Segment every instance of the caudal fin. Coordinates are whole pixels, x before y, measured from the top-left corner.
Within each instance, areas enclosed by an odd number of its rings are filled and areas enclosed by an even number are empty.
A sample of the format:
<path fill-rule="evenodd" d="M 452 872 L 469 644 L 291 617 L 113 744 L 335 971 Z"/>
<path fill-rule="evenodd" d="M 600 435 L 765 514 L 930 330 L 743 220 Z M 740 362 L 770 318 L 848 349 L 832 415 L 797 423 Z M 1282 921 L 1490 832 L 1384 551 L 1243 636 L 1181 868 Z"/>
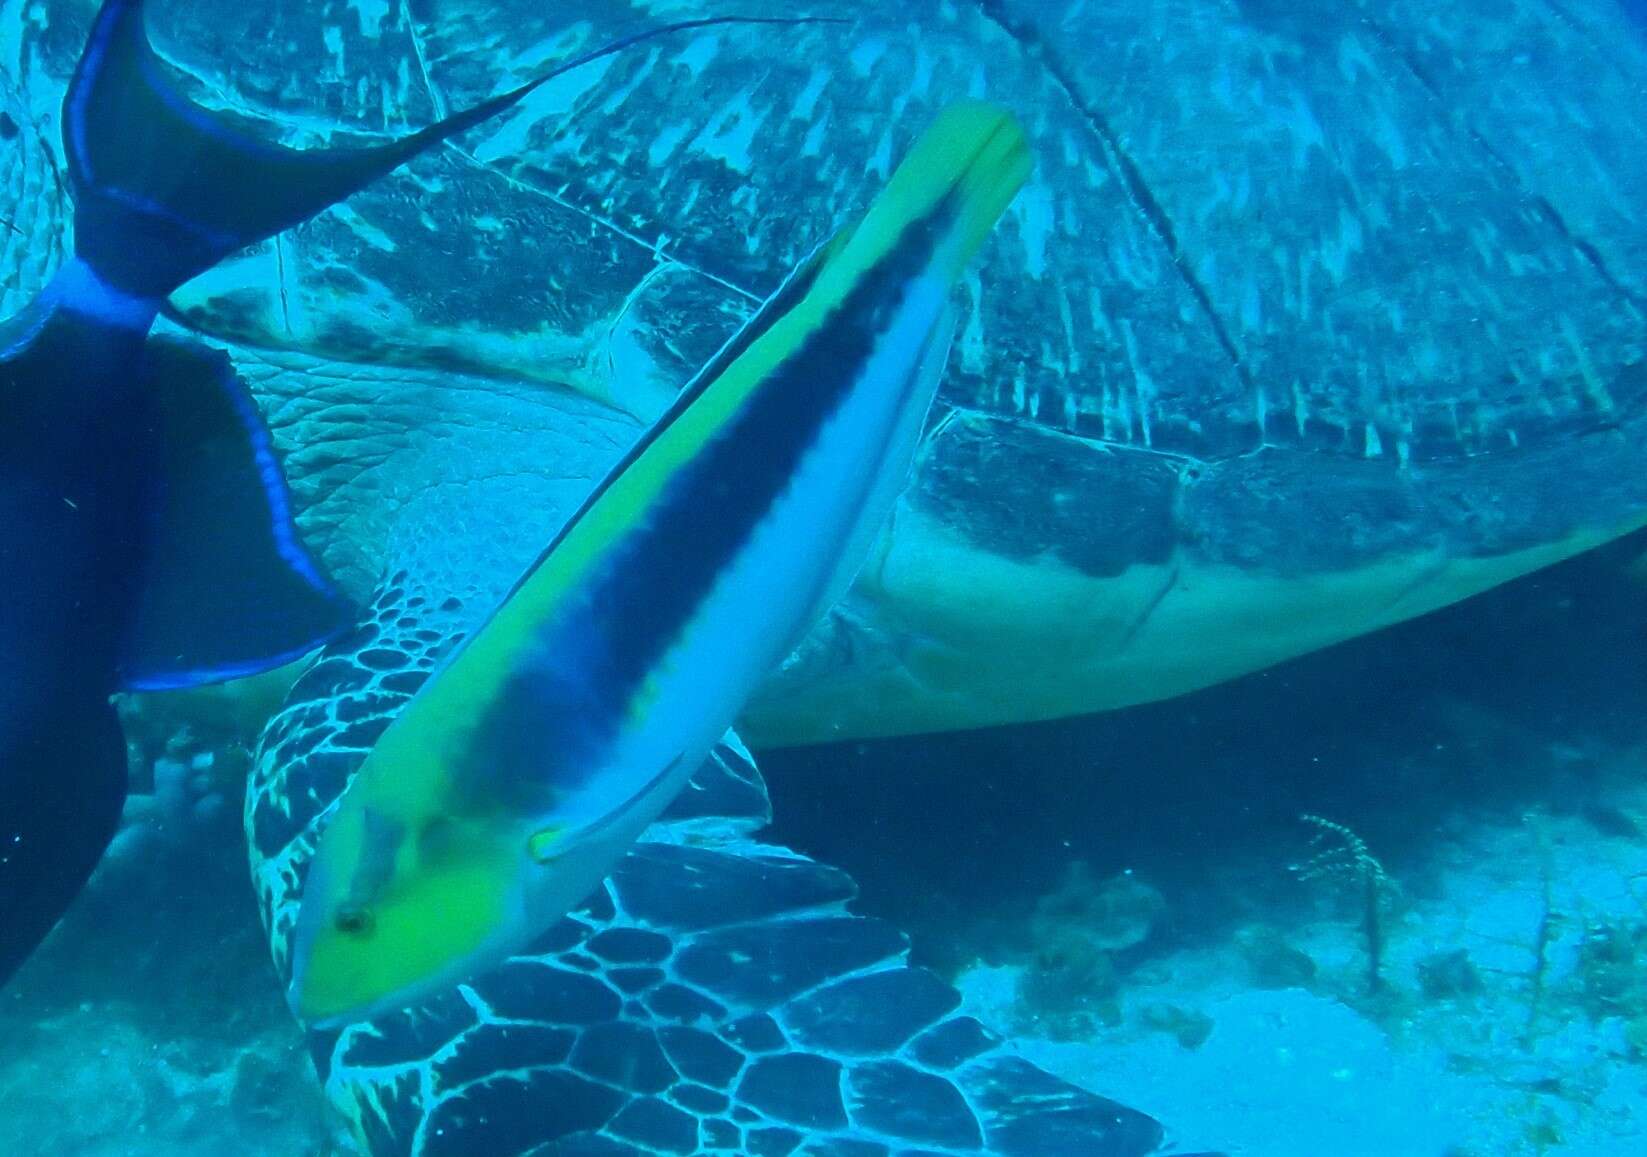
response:
<path fill-rule="evenodd" d="M 91 697 L 62 702 L 54 710 L 31 718 L 24 733 L 0 752 L 0 985 L 4 985 L 56 924 L 81 889 L 116 830 L 127 790 L 126 749 L 114 708 L 104 699 Z"/>
<path fill-rule="evenodd" d="M 1025 131 L 1015 116 L 1002 106 L 981 102 L 965 102 L 946 108 L 914 144 L 850 237 L 839 238 L 819 281 L 850 284 L 894 253 L 902 240 L 918 231 L 934 237 L 935 271 L 948 283 L 959 278 L 1031 173 L 1034 163 Z"/>
<path fill-rule="evenodd" d="M 65 144 L 76 205 L 76 251 L 108 284 L 140 298 L 160 298 L 231 253 L 306 220 L 435 145 L 503 111 L 555 76 L 654 36 L 689 28 L 728 23 L 803 23 L 800 19 L 713 17 L 667 24 L 602 46 L 527 83 L 398 140 L 366 148 L 296 150 L 249 135 L 219 115 L 191 103 L 178 90 L 149 43 L 143 23 L 143 0 L 105 0 L 66 96 L 64 108 Z"/>

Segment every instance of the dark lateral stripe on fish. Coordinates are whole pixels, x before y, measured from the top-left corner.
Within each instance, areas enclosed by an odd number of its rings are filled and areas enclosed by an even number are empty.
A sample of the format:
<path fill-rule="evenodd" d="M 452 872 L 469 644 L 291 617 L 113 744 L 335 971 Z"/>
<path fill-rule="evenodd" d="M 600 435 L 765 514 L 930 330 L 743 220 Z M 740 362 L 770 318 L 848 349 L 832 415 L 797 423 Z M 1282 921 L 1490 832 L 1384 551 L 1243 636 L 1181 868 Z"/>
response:
<path fill-rule="evenodd" d="M 783 494 L 821 429 L 860 382 L 861 373 L 842 374 L 841 365 L 865 365 L 882 335 L 878 324 L 894 310 L 913 277 L 924 267 L 947 207 L 941 205 L 931 218 L 913 223 L 888 258 L 860 283 L 821 328 L 815 329 L 745 401 L 736 414 L 669 483 L 644 520 L 609 550 L 596 575 L 586 578 L 590 599 L 587 617 L 569 618 L 559 633 L 576 637 L 566 649 L 581 656 L 577 701 L 562 716 L 582 742 L 594 747 L 608 740 L 625 723 L 625 711 L 651 670 L 683 632 L 720 575 Z M 482 750 L 521 743 L 514 734 L 526 703 L 543 708 L 551 679 L 534 679 L 529 668 L 512 676 L 477 728 Z M 564 750 L 568 735 L 542 732 Z M 604 713 L 571 708 L 595 703 L 608 705 Z M 697 510 L 713 510 L 714 517 L 693 517 Z"/>
<path fill-rule="evenodd" d="M 616 481 L 696 403 L 703 393 L 746 353 L 752 345 L 792 311 L 809 294 L 832 255 L 850 239 L 851 226 L 820 245 L 807 261 L 803 262 L 753 316 L 682 389 L 667 410 L 647 430 L 594 489 L 505 595 L 505 603 L 529 582 L 538 569 L 603 498 Z M 927 213 L 904 224 L 899 236 L 906 238 L 911 231 L 920 231 L 930 236 L 939 235 L 959 210 L 960 191 L 951 189 Z"/>

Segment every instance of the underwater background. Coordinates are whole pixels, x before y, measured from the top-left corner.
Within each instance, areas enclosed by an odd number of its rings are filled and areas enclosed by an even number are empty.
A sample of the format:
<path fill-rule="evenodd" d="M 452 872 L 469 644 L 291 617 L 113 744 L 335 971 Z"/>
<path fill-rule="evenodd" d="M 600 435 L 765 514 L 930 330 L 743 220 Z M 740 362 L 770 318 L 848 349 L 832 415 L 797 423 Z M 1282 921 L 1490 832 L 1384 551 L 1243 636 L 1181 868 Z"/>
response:
<path fill-rule="evenodd" d="M 912 959 L 957 987 L 968 1012 L 1048 1073 L 1162 1121 L 1174 1150 L 1290 1155 L 1616 1154 L 1647 1146 L 1647 537 L 1614 533 L 1647 517 L 1636 461 L 1646 253 L 1631 191 L 1647 191 L 1636 110 L 1647 97 L 1647 22 L 1638 3 L 1348 4 L 1330 16 L 1287 1 L 919 4 L 897 17 L 820 3 L 857 23 L 781 38 L 687 37 L 550 91 L 524 115 L 215 270 L 178 295 L 170 323 L 223 343 L 260 395 L 323 557 L 359 598 L 383 597 L 385 560 L 471 599 L 530 557 L 647 419 L 797 259 L 873 189 L 912 133 L 903 105 L 987 94 L 1017 102 L 1056 172 L 1025 192 L 969 301 L 985 321 L 960 339 L 938 449 L 903 517 L 914 577 L 844 610 L 753 712 L 748 736 L 772 803 L 766 840 L 847 872 L 859 886 L 851 909 L 907 931 Z M 332 1045 L 307 1039 L 288 1014 L 247 867 L 247 776 L 266 794 L 283 739 L 266 735 L 295 671 L 220 689 L 123 701 L 135 793 L 113 849 L 66 921 L 0 998 L 0 1153 L 188 1154 L 353 1152 L 316 1072 Z M 154 42 L 197 99 L 293 144 L 398 132 L 612 34 L 701 11 L 692 4 L 197 0 L 149 7 Z M 1487 559 L 1604 525 L 1601 547 L 1402 623 L 1302 593 L 1235 626 L 1155 644 L 1218 664 L 1271 631 L 1280 664 L 1139 705 L 1055 649 L 1016 643 L 952 701 L 899 703 L 896 679 L 853 681 L 903 644 L 891 627 L 918 596 L 938 626 L 984 612 L 940 587 L 979 583 L 1006 633 L 1023 618 L 1105 617 L 1103 581 L 1174 550 L 1285 578 L 1394 558 L 1418 538 Z M 0 2 L 0 172 L 9 195 L 0 304 L 9 313 L 40 288 L 66 252 L 56 110 L 95 8 L 73 0 Z M 1189 501 L 1150 482 L 1157 459 L 1248 460 L 1222 342 L 1240 345 L 1246 374 L 1308 399 L 1266 436 L 1297 455 L 1192 513 L 1164 546 L 1162 528 Z M 1076 595 L 1035 569 L 937 574 L 963 557 L 923 536 L 921 518 L 947 519 L 993 559 L 1069 562 L 1086 582 Z M 1244 276 L 1301 236 L 1325 254 L 1314 275 Z M 1510 130 L 1483 93 L 1504 72 L 1543 118 Z M 1307 175 L 1271 202 L 1252 155 Z M 1473 187 L 1435 161 L 1463 141 L 1480 153 Z M 753 111 L 765 100 L 792 110 L 781 134 Z M 1478 107 L 1445 75 L 1448 61 L 1477 80 Z M 1352 101 L 1387 72 L 1396 98 Z M 1065 1141 L 1016 1151 L 1121 1153 Z M 1265 107 L 1235 162 L 1231 132 Z M 1506 454 L 1507 426 L 1541 453 Z M 1177 108 L 1153 138 L 1146 109 Z"/>

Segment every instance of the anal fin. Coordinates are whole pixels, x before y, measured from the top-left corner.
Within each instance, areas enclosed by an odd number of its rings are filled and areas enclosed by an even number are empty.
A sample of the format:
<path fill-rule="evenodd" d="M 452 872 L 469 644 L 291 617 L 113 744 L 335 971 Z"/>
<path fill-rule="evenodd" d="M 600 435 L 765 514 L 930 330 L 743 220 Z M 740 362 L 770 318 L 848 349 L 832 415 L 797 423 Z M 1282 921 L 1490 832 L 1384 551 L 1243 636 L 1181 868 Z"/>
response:
<path fill-rule="evenodd" d="M 123 651 L 120 685 L 132 690 L 175 689 L 255 674 L 301 657 L 339 632 L 352 614 L 306 548 L 295 526 L 289 492 L 272 444 L 248 390 L 223 354 L 191 343 L 152 339 L 147 348 L 154 462 L 157 470 L 143 590 Z"/>
<path fill-rule="evenodd" d="M 51 711 L 36 713 L 0 753 L 0 985 L 4 985 L 58 922 L 86 882 L 116 830 L 127 790 L 126 748 L 113 705 L 95 698 L 74 697 L 57 702 Z"/>

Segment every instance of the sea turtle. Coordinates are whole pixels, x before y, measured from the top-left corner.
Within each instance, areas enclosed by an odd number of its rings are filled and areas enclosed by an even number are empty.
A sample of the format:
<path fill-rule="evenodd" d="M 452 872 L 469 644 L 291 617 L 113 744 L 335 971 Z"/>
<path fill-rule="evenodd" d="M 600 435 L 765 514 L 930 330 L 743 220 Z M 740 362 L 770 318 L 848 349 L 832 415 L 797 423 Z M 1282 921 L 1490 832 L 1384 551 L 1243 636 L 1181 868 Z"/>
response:
<path fill-rule="evenodd" d="M 197 323 L 232 337 L 350 360 L 438 361 L 484 376 L 495 425 L 443 443 L 410 445 L 419 403 L 327 406 L 275 380 L 300 443 L 324 442 L 328 465 L 311 490 L 329 559 L 363 586 L 379 571 L 386 531 L 411 489 L 466 480 L 502 426 L 543 430 L 540 462 L 558 474 L 595 478 L 633 429 L 803 252 L 864 197 L 933 106 L 958 92 L 986 92 L 1027 110 L 1043 161 L 971 289 L 962 337 L 917 479 L 856 590 L 776 677 L 744 722 L 752 742 L 778 744 L 1029 719 L 1159 699 L 1435 608 L 1637 526 L 1647 517 L 1647 483 L 1632 466 L 1642 399 L 1643 238 L 1631 215 L 1647 184 L 1638 118 L 1624 116 L 1647 73 L 1647 45 L 1612 0 L 1541 9 L 1466 2 L 1440 22 L 1401 0 L 1311 12 L 1272 2 L 1066 5 L 994 0 L 900 8 L 899 19 L 799 32 L 727 32 L 612 64 L 448 163 L 464 195 L 418 202 L 392 187 L 319 227 L 264 255 L 197 289 L 182 306 Z M 468 98 L 488 74 L 436 67 L 472 48 L 481 20 L 511 5 L 492 0 L 429 24 L 384 24 L 374 51 L 352 50 L 348 67 L 386 72 L 419 53 L 405 103 Z M 567 427 L 566 389 L 601 404 L 594 427 Z M 528 41 L 552 19 L 525 6 L 506 23 Z M 453 262 L 485 272 L 455 292 L 442 280 Z M 472 511 L 470 527 L 517 513 Z M 630 20 L 622 3 L 589 20 Z"/>
<path fill-rule="evenodd" d="M 938 103 L 984 93 L 1024 110 L 1043 164 L 976 281 L 942 413 L 876 562 L 749 713 L 744 734 L 772 744 L 1037 718 L 1173 695 L 1447 603 L 1647 522 L 1647 485 L 1630 466 L 1640 424 L 1643 263 L 1629 215 L 1645 179 L 1631 106 L 1647 70 L 1647 50 L 1612 0 L 1510 10 L 1472 0 L 1435 12 L 1405 0 L 1309 11 L 1268 0 L 1117 5 L 921 1 L 842 29 L 714 35 L 638 55 L 560 86 L 501 131 L 223 269 L 177 299 L 184 321 L 231 341 L 284 439 L 320 550 L 358 592 L 391 567 L 359 636 L 309 670 L 267 735 L 247 810 L 254 864 L 277 950 L 312 827 L 370 741 L 447 642 L 519 569 L 657 407 L 796 258 L 858 204 Z M 387 1151 L 458 1143 L 450 1125 L 516 1127 L 524 1089 L 580 1092 L 606 1060 L 650 1058 L 650 993 L 707 1000 L 715 1052 L 803 1097 L 845 1066 L 867 1105 L 880 1075 L 917 1128 L 984 1117 L 1026 1072 L 994 1047 L 952 1071 L 920 1059 L 928 1042 L 976 1032 L 962 1020 L 914 1027 L 891 1014 L 921 1004 L 885 926 L 838 917 L 845 881 L 752 839 L 763 808 L 755 775 L 731 754 L 642 845 L 599 906 L 480 992 L 320 1046 L 332 1089 Z M 496 83 L 483 57 L 534 65 L 637 17 L 616 0 L 557 37 L 563 15 L 511 0 L 442 4 L 437 21 L 373 5 L 335 14 L 250 0 L 240 8 L 265 37 L 227 30 L 202 0 L 160 13 L 161 41 L 215 99 L 314 133 L 313 109 L 367 133 L 418 120 Z M 606 1097 L 603 1123 L 741 1119 L 713 1087 L 667 1105 L 644 1086 Z M 51 27 L 5 39 L 26 110 L 50 63 Z M 1153 1130 L 1115 1109 L 1118 1153 L 1155 1144 Z M 750 993 L 726 960 L 749 955 L 780 987 Z M 751 1105 L 756 1117 L 833 1111 L 833 1103 Z M 616 1015 L 578 1034 L 567 1023 L 604 1004 Z M 811 980 L 783 971 L 798 958 L 831 963 Z M 518 996 L 563 1018 L 506 1015 Z M 846 1023 L 876 1039 L 806 1035 Z"/>
<path fill-rule="evenodd" d="M 494 132 L 205 277 L 174 299 L 190 325 L 258 349 L 275 419 L 300 451 L 293 468 L 321 554 L 359 595 L 381 574 L 391 529 L 417 491 L 470 484 L 520 431 L 539 434 L 528 459 L 566 483 L 548 518 L 604 471 L 635 431 L 788 269 L 884 176 L 892 157 L 945 98 L 985 92 L 1027 110 L 1043 161 L 970 288 L 961 341 L 914 483 L 857 588 L 774 677 L 743 723 L 753 743 L 773 745 L 1050 717 L 1170 696 L 1428 611 L 1647 522 L 1647 486 L 1628 465 L 1640 420 L 1644 244 L 1630 214 L 1647 182 L 1638 120 L 1622 116 L 1647 73 L 1647 43 L 1616 0 L 1586 0 L 1555 13 L 1471 1 L 1438 23 L 1404 0 L 1308 13 L 1268 0 L 1182 0 L 1146 6 L 930 1 L 887 21 L 848 3 L 819 9 L 861 18 L 850 26 L 711 32 L 571 76 Z M 228 32 L 201 0 L 156 14 L 157 35 L 214 101 L 287 123 L 297 138 L 341 126 L 384 133 L 491 90 L 500 65 L 522 71 L 637 21 L 627 0 L 585 5 L 576 24 L 523 0 L 452 0 L 427 20 L 375 5 L 342 16 L 248 0 L 249 36 Z M 413 390 L 383 392 L 361 365 L 456 370 Z M 474 537 L 520 511 L 470 504 L 464 522 Z M 49 229 L 53 187 L 22 211 Z M 31 54 L 61 34 L 51 27 L 13 40 Z"/>

